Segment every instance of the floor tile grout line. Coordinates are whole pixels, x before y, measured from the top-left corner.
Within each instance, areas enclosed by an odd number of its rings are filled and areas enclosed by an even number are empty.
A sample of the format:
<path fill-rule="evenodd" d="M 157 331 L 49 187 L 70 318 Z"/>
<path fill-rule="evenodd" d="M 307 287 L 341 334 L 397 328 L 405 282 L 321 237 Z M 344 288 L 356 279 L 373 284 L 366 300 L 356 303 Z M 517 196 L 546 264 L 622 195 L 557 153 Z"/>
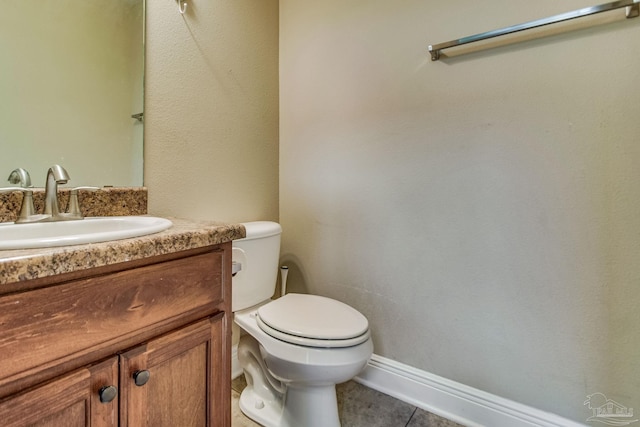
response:
<path fill-rule="evenodd" d="M 406 423 L 404 427 L 408 427 L 411 422 L 412 419 L 416 413 L 418 408 L 416 407 L 414 407 L 414 409 L 411 415 Z"/>

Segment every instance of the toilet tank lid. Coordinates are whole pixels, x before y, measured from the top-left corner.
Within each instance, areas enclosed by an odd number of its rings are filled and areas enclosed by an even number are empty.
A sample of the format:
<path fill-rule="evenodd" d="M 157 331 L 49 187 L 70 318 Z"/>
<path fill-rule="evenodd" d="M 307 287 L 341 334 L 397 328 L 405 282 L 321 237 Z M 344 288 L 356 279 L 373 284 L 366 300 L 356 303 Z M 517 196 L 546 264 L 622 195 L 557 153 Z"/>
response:
<path fill-rule="evenodd" d="M 246 228 L 246 239 L 251 239 L 267 237 L 280 234 L 282 233 L 282 229 L 279 223 L 269 221 L 255 221 L 251 222 L 240 223 Z"/>

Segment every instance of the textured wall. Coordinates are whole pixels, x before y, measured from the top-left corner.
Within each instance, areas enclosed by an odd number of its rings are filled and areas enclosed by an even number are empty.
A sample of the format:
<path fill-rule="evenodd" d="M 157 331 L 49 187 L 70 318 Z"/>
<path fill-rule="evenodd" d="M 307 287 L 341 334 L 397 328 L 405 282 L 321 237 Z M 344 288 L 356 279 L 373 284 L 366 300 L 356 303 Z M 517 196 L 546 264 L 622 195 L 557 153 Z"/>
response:
<path fill-rule="evenodd" d="M 147 1 L 147 21 L 145 95 L 145 184 L 149 189 L 149 212 L 153 214 L 237 222 L 258 219 L 278 219 L 278 4 L 276 0 L 254 1 L 246 0 L 214 2 L 203 0 L 190 0 L 186 14 L 182 17 L 174 0 L 156 1 Z"/>
<path fill-rule="evenodd" d="M 583 404 L 588 393 L 600 392 L 628 407 L 640 407 L 640 139 L 640 90 L 635 80 L 640 69 L 640 21 L 624 20 L 624 11 L 537 32 L 538 37 L 519 35 L 519 43 L 486 50 L 470 47 L 467 55 L 432 64 L 426 45 L 584 7 L 581 1 L 504 2 L 384 0 L 315 2 L 284 0 L 280 1 L 280 218 L 284 229 L 282 258 L 290 266 L 289 289 L 323 294 L 345 301 L 363 312 L 371 321 L 376 353 L 483 390 L 583 422 L 591 413 Z"/>

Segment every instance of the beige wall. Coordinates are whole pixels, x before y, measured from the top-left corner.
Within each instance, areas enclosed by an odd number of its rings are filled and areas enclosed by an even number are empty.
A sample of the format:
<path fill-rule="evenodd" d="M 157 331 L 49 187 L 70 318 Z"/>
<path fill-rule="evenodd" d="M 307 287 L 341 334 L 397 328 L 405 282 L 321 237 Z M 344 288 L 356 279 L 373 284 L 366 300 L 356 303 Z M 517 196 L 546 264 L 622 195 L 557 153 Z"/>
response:
<path fill-rule="evenodd" d="M 147 21 L 145 94 L 145 184 L 149 189 L 149 212 L 153 214 L 234 222 L 261 219 L 278 219 L 278 4 L 276 0 L 241 0 L 214 2 L 203 0 L 188 0 L 187 15 L 181 16 L 174 0 L 159 1 L 151 0 L 147 2 Z"/>
<path fill-rule="evenodd" d="M 320 2 L 281 0 L 280 5 L 280 218 L 284 229 L 282 259 L 290 265 L 289 288 L 331 296 L 353 305 L 370 319 L 376 353 L 477 388 L 583 422 L 591 413 L 583 404 L 587 394 L 600 392 L 628 407 L 640 408 L 640 105 L 640 90 L 636 81 L 640 65 L 640 21 L 625 22 L 623 10 L 576 26 L 576 31 L 483 51 L 432 64 L 427 45 L 586 6 L 584 1 L 457 1 L 372 0 L 348 2 L 329 0 Z"/>

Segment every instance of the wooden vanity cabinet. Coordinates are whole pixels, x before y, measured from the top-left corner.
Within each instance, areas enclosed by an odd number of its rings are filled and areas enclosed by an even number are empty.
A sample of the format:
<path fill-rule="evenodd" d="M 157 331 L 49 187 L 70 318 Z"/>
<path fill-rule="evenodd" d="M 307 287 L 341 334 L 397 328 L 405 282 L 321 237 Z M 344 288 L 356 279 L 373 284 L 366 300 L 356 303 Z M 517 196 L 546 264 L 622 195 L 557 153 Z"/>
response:
<path fill-rule="evenodd" d="M 16 426 L 171 427 L 230 426 L 230 323 L 231 243 L 225 244 L 101 268 L 59 277 L 59 283 L 38 282 L 31 288 L 0 296 L 0 426 Z"/>

